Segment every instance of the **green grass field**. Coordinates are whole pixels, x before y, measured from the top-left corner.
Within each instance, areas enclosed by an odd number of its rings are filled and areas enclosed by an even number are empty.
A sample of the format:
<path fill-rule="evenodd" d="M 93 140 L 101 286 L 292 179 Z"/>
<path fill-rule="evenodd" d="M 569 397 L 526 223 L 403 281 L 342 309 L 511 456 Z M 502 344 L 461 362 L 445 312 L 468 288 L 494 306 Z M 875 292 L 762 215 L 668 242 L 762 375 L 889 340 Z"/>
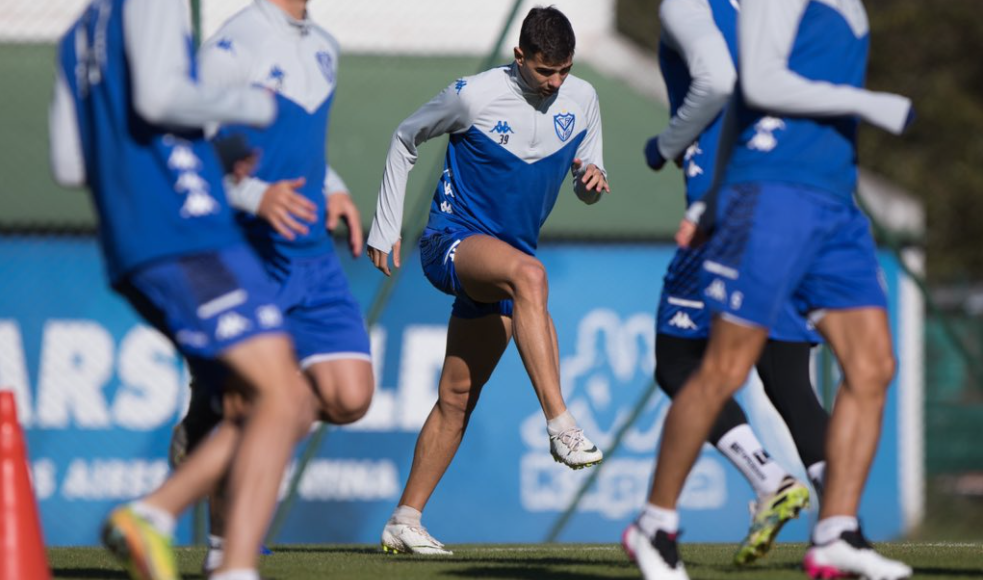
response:
<path fill-rule="evenodd" d="M 553 579 L 584 580 L 595 578 L 639 578 L 638 570 L 627 559 L 618 545 L 542 544 L 506 545 L 453 545 L 454 557 L 439 559 L 382 554 L 377 546 L 355 545 L 278 545 L 273 555 L 264 558 L 262 572 L 266 578 L 281 580 L 346 579 L 350 580 L 391 579 L 470 578 L 512 580 Z M 806 578 L 799 568 L 805 546 L 801 544 L 780 544 L 758 565 L 739 569 L 729 564 L 735 544 L 689 544 L 681 548 L 692 580 L 777 580 Z M 915 578 L 929 580 L 983 579 L 983 543 L 886 543 L 877 546 L 884 555 L 902 559 L 915 568 Z M 56 548 L 49 550 L 49 561 L 55 578 L 84 580 L 99 579 L 126 579 L 125 575 L 106 551 L 95 548 Z M 201 579 L 200 565 L 204 552 L 203 548 L 182 548 L 178 550 L 181 571 L 186 579 Z"/>

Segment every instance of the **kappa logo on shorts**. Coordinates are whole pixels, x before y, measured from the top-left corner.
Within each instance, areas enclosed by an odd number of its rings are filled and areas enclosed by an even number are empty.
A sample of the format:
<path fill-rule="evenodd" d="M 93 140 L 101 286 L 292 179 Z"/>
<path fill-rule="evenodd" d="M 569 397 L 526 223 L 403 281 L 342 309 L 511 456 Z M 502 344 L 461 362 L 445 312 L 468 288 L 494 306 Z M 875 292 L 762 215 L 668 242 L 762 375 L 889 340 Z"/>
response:
<path fill-rule="evenodd" d="M 282 325 L 282 315 L 280 309 L 275 305 L 270 304 L 259 307 L 256 311 L 256 314 L 260 327 L 265 328 L 274 328 Z"/>
<path fill-rule="evenodd" d="M 560 113 L 553 116 L 555 131 L 559 139 L 564 143 L 571 136 L 575 125 L 575 115 L 572 113 Z"/>
<path fill-rule="evenodd" d="M 686 312 L 681 311 L 677 311 L 675 315 L 670 320 L 668 324 L 684 330 L 696 330 L 697 326 Z"/>
<path fill-rule="evenodd" d="M 726 301 L 727 297 L 726 285 L 722 279 L 718 278 L 712 281 L 705 291 L 705 295 L 712 299 L 719 301 Z"/>
<path fill-rule="evenodd" d="M 251 325 L 250 321 L 236 312 L 228 312 L 220 317 L 217 325 L 216 336 L 219 340 L 227 340 L 240 335 L 248 330 Z"/>

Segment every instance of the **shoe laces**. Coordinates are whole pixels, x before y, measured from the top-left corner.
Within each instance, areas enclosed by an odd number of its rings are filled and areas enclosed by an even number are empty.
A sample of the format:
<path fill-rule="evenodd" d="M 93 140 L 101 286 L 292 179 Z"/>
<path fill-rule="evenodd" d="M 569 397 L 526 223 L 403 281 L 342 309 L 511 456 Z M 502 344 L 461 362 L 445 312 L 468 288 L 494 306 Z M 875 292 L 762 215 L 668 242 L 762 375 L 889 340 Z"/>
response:
<path fill-rule="evenodd" d="M 572 451 L 577 450 L 585 444 L 586 440 L 582 429 L 575 427 L 563 431 L 554 437 L 568 447 Z"/>
<path fill-rule="evenodd" d="M 444 544 L 443 544 L 430 535 L 426 528 L 421 525 L 409 525 L 408 529 L 420 535 L 426 539 L 426 540 L 440 548 L 444 548 Z"/>

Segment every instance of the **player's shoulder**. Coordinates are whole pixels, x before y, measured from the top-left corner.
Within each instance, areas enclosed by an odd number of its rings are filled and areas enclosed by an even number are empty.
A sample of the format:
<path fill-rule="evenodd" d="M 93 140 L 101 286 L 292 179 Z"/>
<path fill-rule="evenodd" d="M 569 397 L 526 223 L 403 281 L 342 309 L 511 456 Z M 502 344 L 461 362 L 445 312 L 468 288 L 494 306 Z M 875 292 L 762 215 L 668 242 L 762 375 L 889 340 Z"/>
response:
<path fill-rule="evenodd" d="M 330 33 L 327 29 L 316 23 L 312 23 L 311 28 L 311 32 L 314 36 L 316 38 L 328 45 L 333 52 L 337 54 L 341 52 L 340 44 L 334 35 Z"/>
<path fill-rule="evenodd" d="M 232 54 L 236 54 L 236 49 L 246 49 L 267 37 L 264 27 L 264 21 L 255 4 L 250 4 L 235 14 L 220 26 L 216 32 L 203 43 L 202 49 L 212 49 L 216 48 L 224 50 Z"/>
<path fill-rule="evenodd" d="M 509 66 L 496 67 L 473 75 L 462 76 L 455 80 L 452 86 L 464 99 L 471 100 L 491 94 L 496 94 L 506 89 L 509 72 Z"/>
<path fill-rule="evenodd" d="M 597 93 L 594 87 L 587 81 L 572 74 L 567 77 L 562 86 L 561 93 L 566 98 L 571 99 L 585 106 L 593 101 L 597 100 Z"/>

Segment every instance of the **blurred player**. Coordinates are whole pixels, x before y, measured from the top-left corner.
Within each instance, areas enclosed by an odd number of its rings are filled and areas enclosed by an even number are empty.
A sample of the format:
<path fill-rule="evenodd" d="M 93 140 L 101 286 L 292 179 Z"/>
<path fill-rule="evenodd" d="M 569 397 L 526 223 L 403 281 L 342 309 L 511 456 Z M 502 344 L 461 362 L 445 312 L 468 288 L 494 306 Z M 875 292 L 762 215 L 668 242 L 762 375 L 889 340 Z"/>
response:
<path fill-rule="evenodd" d="M 573 172 L 575 194 L 586 203 L 595 203 L 609 188 L 603 166 L 601 124 L 596 93 L 588 83 L 570 75 L 576 39 L 567 17 L 554 8 L 533 8 L 523 22 L 514 63 L 458 80 L 404 121 L 393 136 L 369 241 L 369 254 L 377 268 L 389 276 L 389 253 L 400 267 L 400 232 L 406 182 L 421 143 L 444 134 L 450 134 L 444 171 L 433 198 L 428 224 L 420 243 L 424 274 L 437 289 L 456 297 L 449 324 L 446 355 L 438 389 L 438 399 L 419 436 L 407 485 L 395 512 L 382 533 L 383 549 L 424 554 L 451 554 L 421 526 L 421 512 L 457 450 L 480 393 L 513 336 L 546 418 L 553 459 L 576 469 L 598 464 L 603 457 L 567 410 L 560 391 L 557 335 L 547 308 L 548 284 L 543 264 L 534 257 L 540 228 L 554 205 L 567 172 Z"/>
<path fill-rule="evenodd" d="M 92 2 L 60 43 L 55 94 L 50 115 L 53 171 L 59 183 L 90 188 L 100 220 L 99 234 L 112 285 L 146 320 L 171 339 L 204 383 L 215 386 L 232 369 L 248 386 L 244 392 L 253 404 L 250 414 L 227 421 L 160 488 L 143 499 L 115 510 L 105 522 L 103 542 L 124 564 L 132 578 L 162 580 L 178 578 L 171 542 L 175 518 L 227 474 L 232 495 L 225 560 L 213 580 L 257 580 L 256 549 L 269 521 L 292 445 L 307 432 L 312 420 L 309 389 L 299 372 L 272 285 L 232 219 L 223 191 L 221 170 L 211 145 L 203 137 L 202 126 L 213 121 L 265 125 L 273 120 L 276 110 L 272 97 L 255 88 L 209 90 L 197 84 L 184 2 L 177 0 L 99 0 Z"/>
<path fill-rule="evenodd" d="M 901 96 L 863 90 L 870 29 L 860 0 L 833 3 L 808 0 L 742 0 L 739 19 L 740 94 L 729 114 L 722 143 L 732 148 L 722 179 L 723 188 L 703 219 L 717 218 L 703 263 L 703 297 L 714 316 L 708 347 L 700 367 L 677 396 L 667 418 L 646 516 L 654 521 L 649 534 L 630 525 L 625 538 L 646 578 L 687 578 L 675 544 L 679 517 L 674 509 L 684 482 L 719 411 L 748 375 L 788 299 L 809 313 L 838 358 L 844 377 L 830 422 L 826 445 L 827 469 L 824 502 L 803 564 L 809 576 L 828 578 L 852 574 L 879 580 L 894 580 L 911 576 L 910 567 L 878 555 L 862 535 L 856 517 L 860 496 L 876 449 L 886 392 L 895 368 L 884 293 L 868 221 L 852 200 L 857 177 L 855 136 L 860 119 L 899 134 L 911 120 L 911 101 Z"/>
<path fill-rule="evenodd" d="M 646 144 L 646 159 L 651 168 L 659 171 L 669 159 L 682 161 L 686 184 L 687 207 L 698 211 L 713 179 L 724 106 L 730 97 L 736 78 L 735 63 L 737 6 L 728 0 L 664 0 L 660 8 L 661 38 L 659 52 L 661 70 L 668 89 L 672 117 L 666 130 Z M 821 489 L 825 465 L 823 448 L 827 418 L 812 389 L 809 366 L 811 346 L 821 340 L 789 302 L 784 308 L 756 365 L 766 393 L 788 425 L 804 465 L 817 490 Z M 737 564 L 747 564 L 766 554 L 782 526 L 809 503 L 808 489 L 770 457 L 748 424 L 746 415 L 733 398 L 728 399 L 707 438 L 744 476 L 756 492 L 751 528 L 734 557 Z M 666 274 L 657 317 L 656 354 L 656 378 L 661 388 L 674 397 L 698 366 L 705 351 L 710 320 L 700 292 L 699 275 L 703 260 L 703 250 L 679 248 Z M 643 513 L 638 522 L 640 529 L 651 531 L 652 520 Z M 686 218 L 680 228 L 694 227 L 694 221 Z"/>
<path fill-rule="evenodd" d="M 326 143 L 329 117 L 337 80 L 339 48 L 333 36 L 307 18 L 306 0 L 257 0 L 231 18 L 202 47 L 199 53 L 200 74 L 203 85 L 219 89 L 261 84 L 275 94 L 279 113 L 275 123 L 262 130 L 228 123 L 218 131 L 224 138 L 244 137 L 250 146 L 261 151 L 252 176 L 246 176 L 229 187 L 229 202 L 238 209 L 250 243 L 259 253 L 266 271 L 278 289 L 277 302 L 294 342 L 301 367 L 316 390 L 321 420 L 343 425 L 361 418 L 368 409 L 374 389 L 369 340 L 359 306 L 350 291 L 328 231 L 342 221 L 348 223 L 350 249 L 354 257 L 361 255 L 363 240 L 359 213 L 339 176 L 326 165 Z M 214 501 L 205 571 L 216 568 L 221 563 L 224 531 L 221 501 Z M 188 412 L 211 418 L 206 397 L 196 396 L 191 399 L 199 404 Z M 201 435 L 202 417 L 192 416 L 193 434 Z"/>

